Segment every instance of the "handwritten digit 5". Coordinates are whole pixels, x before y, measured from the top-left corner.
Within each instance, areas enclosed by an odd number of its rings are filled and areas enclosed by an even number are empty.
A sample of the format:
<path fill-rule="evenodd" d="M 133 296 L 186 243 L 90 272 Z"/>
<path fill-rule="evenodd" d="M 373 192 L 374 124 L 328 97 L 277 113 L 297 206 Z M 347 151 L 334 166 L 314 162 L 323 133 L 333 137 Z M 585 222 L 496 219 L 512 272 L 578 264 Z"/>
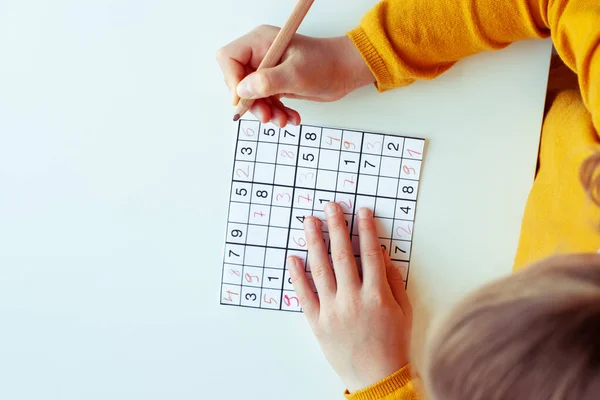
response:
<path fill-rule="evenodd" d="M 287 202 L 289 203 L 291 201 L 291 197 L 290 194 L 286 193 L 281 193 L 283 194 L 277 194 L 276 197 L 276 201 L 279 201 L 285 197 L 287 197 L 286 203 Z"/>
<path fill-rule="evenodd" d="M 276 300 L 271 297 L 268 297 L 267 299 L 267 294 L 265 294 L 263 298 L 265 303 L 269 304 L 273 304 L 277 305 L 279 303 Z"/>

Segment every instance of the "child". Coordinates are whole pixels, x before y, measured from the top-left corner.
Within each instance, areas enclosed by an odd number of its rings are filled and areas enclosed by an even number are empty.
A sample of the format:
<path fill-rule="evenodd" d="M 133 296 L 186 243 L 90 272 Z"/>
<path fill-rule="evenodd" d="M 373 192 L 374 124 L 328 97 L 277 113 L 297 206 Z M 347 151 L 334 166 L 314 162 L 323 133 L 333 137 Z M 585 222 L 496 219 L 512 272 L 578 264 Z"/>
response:
<path fill-rule="evenodd" d="M 296 35 L 279 66 L 253 73 L 278 31 L 272 27 L 261 27 L 220 50 L 218 59 L 236 104 L 238 97 L 258 99 L 251 111 L 264 122 L 272 121 L 280 125 L 300 123 L 299 113 L 282 105 L 281 97 L 333 102 L 360 87 L 374 83 L 380 92 L 407 85 L 419 79 L 432 79 L 451 68 L 456 61 L 481 51 L 499 49 L 521 39 L 552 37 L 561 59 L 578 77 L 570 80 L 563 66 L 552 70 L 536 178 L 526 207 L 513 276 L 484 287 L 460 304 L 429 339 L 423 378 L 427 395 L 439 400 L 550 399 L 600 399 L 600 257 L 595 254 L 600 247 L 600 236 L 597 231 L 600 220 L 600 155 L 598 151 L 600 120 L 600 3 L 596 0 L 384 0 L 365 16 L 359 26 L 343 37 L 319 39 Z M 348 399 L 419 399 L 410 371 L 408 353 L 412 312 L 398 274 L 377 248 L 371 211 L 360 209 L 358 218 L 364 279 L 358 278 L 338 205 L 332 203 L 326 207 L 334 262 L 331 266 L 323 250 L 316 218 L 306 218 L 305 226 L 312 272 L 319 294 L 314 296 L 300 267 L 289 268 L 308 320 L 328 360 L 347 385 Z"/>

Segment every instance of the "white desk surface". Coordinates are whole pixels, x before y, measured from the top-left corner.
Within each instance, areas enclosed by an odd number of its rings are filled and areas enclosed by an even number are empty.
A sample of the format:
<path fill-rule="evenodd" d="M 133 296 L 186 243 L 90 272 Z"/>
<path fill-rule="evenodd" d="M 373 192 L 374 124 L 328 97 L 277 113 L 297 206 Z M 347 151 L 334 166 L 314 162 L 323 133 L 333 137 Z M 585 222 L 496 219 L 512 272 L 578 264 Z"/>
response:
<path fill-rule="evenodd" d="M 219 306 L 219 288 L 234 132 L 230 99 L 214 57 L 216 49 L 261 23 L 282 24 L 294 1 L 243 0 L 197 1 L 143 1 L 7 0 L 0 8 L 0 399 L 30 399 L 327 399 L 340 398 L 343 386 L 326 363 L 302 315 Z M 439 79 L 381 95 L 370 86 L 334 104 L 295 103 L 305 122 L 425 137 L 428 141 L 416 220 L 409 292 L 417 307 L 417 326 L 425 327 L 431 316 L 447 308 L 467 291 L 495 277 L 509 273 L 516 248 L 523 209 L 534 172 L 550 50 L 549 41 L 519 43 L 503 51 L 472 57 Z M 338 1 L 316 1 L 300 32 L 317 36 L 339 35 L 352 28 L 375 1 L 348 0 L 340 11 Z"/>

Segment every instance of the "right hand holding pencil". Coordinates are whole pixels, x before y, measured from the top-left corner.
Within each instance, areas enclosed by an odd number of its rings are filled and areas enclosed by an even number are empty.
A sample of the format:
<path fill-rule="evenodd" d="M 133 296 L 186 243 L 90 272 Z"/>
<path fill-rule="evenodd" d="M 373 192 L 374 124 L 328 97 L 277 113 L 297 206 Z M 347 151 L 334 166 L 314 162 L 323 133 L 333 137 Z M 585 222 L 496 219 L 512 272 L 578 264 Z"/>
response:
<path fill-rule="evenodd" d="M 289 98 L 325 102 L 338 100 L 358 88 L 373 83 L 375 79 L 358 51 L 348 37 L 344 36 L 332 38 L 314 38 L 296 34 L 276 67 L 256 71 L 278 32 L 278 28 L 270 26 L 260 26 L 244 36 L 232 42 L 218 51 L 217 60 L 223 72 L 227 86 L 232 93 L 234 106 L 241 99 L 256 99 L 250 111 L 263 122 L 272 122 L 282 127 L 289 123 L 296 125 L 300 123 L 300 116 L 297 111 L 283 105 L 280 98 Z"/>

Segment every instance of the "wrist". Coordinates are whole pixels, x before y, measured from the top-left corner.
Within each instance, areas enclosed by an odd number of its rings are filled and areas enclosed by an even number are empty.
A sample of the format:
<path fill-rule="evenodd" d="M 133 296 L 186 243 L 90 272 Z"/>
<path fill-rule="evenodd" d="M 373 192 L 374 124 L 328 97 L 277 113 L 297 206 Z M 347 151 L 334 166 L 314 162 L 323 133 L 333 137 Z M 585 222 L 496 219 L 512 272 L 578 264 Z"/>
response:
<path fill-rule="evenodd" d="M 357 48 L 348 36 L 343 36 L 333 39 L 337 42 L 335 47 L 339 50 L 338 59 L 340 64 L 339 68 L 343 75 L 349 92 L 353 91 L 357 89 L 374 83 L 376 80 L 368 65 Z"/>

